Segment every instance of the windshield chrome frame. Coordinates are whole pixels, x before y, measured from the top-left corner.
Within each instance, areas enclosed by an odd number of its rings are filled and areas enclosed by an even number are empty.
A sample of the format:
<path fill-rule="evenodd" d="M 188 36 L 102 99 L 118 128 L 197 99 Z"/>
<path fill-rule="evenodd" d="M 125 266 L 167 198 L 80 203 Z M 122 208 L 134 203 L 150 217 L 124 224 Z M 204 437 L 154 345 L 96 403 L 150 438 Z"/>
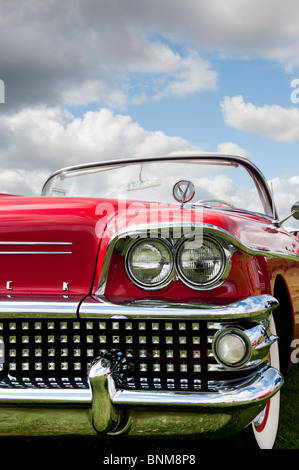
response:
<path fill-rule="evenodd" d="M 52 182 L 55 178 L 64 174 L 71 173 L 83 174 L 88 172 L 107 171 L 114 168 L 125 166 L 131 164 L 137 164 L 150 163 L 162 161 L 203 160 L 215 160 L 219 163 L 234 165 L 239 165 L 245 168 L 254 181 L 257 190 L 266 215 L 271 218 L 277 220 L 278 216 L 269 186 L 262 172 L 249 160 L 243 157 L 235 155 L 229 155 L 214 153 L 205 153 L 197 154 L 188 153 L 184 154 L 180 154 L 161 156 L 142 157 L 126 159 L 118 159 L 72 166 L 63 168 L 51 174 L 45 182 L 40 196 L 49 196 L 51 191 Z"/>

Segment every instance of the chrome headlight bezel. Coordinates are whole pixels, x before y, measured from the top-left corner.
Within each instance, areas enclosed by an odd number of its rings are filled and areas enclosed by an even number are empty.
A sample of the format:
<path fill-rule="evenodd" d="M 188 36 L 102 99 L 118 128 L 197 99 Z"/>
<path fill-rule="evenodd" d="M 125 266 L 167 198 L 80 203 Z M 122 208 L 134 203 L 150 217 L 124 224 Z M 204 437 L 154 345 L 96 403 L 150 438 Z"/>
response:
<path fill-rule="evenodd" d="M 229 276 L 232 265 L 232 259 L 233 255 L 238 249 L 234 243 L 226 239 L 226 232 L 214 226 L 198 224 L 193 225 L 189 224 L 174 223 L 169 225 L 153 225 L 135 226 L 129 229 L 124 229 L 118 232 L 110 241 L 107 248 L 96 293 L 97 297 L 105 297 L 109 270 L 112 257 L 117 254 L 123 258 L 124 268 L 129 279 L 133 285 L 145 291 L 151 291 L 160 290 L 168 286 L 174 281 L 180 280 L 184 285 L 193 290 L 203 291 L 213 289 L 221 285 Z M 191 240 L 194 235 L 198 237 L 204 236 L 208 236 L 220 243 L 223 248 L 225 256 L 225 266 L 221 276 L 213 284 L 202 286 L 189 283 L 184 277 L 180 275 L 176 262 L 176 254 L 178 249 L 185 240 Z M 172 253 L 173 259 L 173 269 L 170 277 L 161 284 L 150 287 L 136 282 L 135 278 L 131 276 L 130 271 L 127 266 L 128 253 L 132 246 L 140 240 L 149 239 L 154 238 L 161 240 L 168 246 Z"/>
<path fill-rule="evenodd" d="M 210 280 L 206 282 L 197 283 L 188 278 L 183 271 L 180 261 L 180 256 L 184 247 L 186 243 L 191 243 L 195 238 L 182 238 L 177 246 L 175 262 L 178 275 L 182 282 L 191 288 L 197 290 L 208 290 L 216 287 L 223 283 L 228 276 L 231 268 L 232 262 L 231 264 L 232 249 L 229 249 L 228 244 L 224 241 L 208 234 L 203 234 L 202 239 L 203 244 L 205 240 L 210 242 L 214 244 L 219 251 L 221 258 L 221 267 L 216 275 Z"/>
<path fill-rule="evenodd" d="M 206 233 L 202 237 L 203 242 L 207 240 L 215 244 L 221 253 L 222 265 L 217 275 L 211 281 L 201 284 L 192 282 L 183 274 L 179 261 L 179 257 L 181 250 L 186 242 L 192 243 L 193 237 L 191 233 L 175 241 L 173 238 L 165 238 L 158 235 L 155 237 L 139 237 L 126 245 L 125 252 L 125 268 L 128 276 L 132 283 L 143 289 L 148 291 L 159 290 L 169 285 L 173 280 L 177 279 L 193 290 L 207 290 L 212 289 L 222 284 L 228 276 L 232 265 L 231 260 L 232 255 L 235 250 L 233 247 L 228 245 L 225 241 Z M 167 276 L 162 280 L 156 283 L 148 284 L 142 281 L 136 276 L 131 268 L 130 259 L 132 252 L 138 245 L 145 242 L 161 243 L 162 246 L 168 250 L 169 255 L 171 258 L 171 267 Z"/>
<path fill-rule="evenodd" d="M 235 327 L 226 327 L 218 332 L 215 336 L 212 344 L 212 348 L 213 354 L 218 363 L 224 367 L 228 369 L 238 369 L 243 367 L 250 361 L 252 354 L 252 346 L 251 342 L 249 338 L 244 331 L 239 328 Z M 224 339 L 229 337 L 229 336 L 236 339 L 240 341 L 240 345 L 244 348 L 244 353 L 241 359 L 237 361 L 227 361 L 224 357 L 220 352 L 220 344 Z"/>

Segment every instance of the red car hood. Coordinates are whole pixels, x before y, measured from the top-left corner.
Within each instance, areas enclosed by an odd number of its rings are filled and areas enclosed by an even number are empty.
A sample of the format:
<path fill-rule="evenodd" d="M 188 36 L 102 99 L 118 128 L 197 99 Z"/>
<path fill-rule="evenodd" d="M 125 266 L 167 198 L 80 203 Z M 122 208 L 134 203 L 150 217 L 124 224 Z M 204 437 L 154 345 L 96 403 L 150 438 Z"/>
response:
<path fill-rule="evenodd" d="M 1 265 L 0 276 L 1 296 L 8 294 L 15 298 L 21 295 L 61 295 L 74 294 L 81 297 L 89 293 L 92 283 L 100 240 L 95 234 L 95 227 L 99 217 L 95 215 L 97 200 L 89 199 L 31 198 L 18 198 L 10 197 L 1 199 L 0 212 L 0 261 Z"/>

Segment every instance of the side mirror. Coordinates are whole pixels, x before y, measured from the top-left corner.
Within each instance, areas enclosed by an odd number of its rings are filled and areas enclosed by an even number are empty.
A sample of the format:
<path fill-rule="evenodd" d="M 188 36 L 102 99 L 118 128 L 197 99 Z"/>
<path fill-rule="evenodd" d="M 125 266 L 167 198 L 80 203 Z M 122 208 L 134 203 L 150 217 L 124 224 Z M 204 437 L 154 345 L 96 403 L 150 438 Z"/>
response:
<path fill-rule="evenodd" d="M 292 210 L 292 216 L 297 220 L 299 220 L 299 201 L 297 201 L 292 207 L 291 212 Z"/>
<path fill-rule="evenodd" d="M 292 206 L 291 210 L 291 214 L 289 215 L 285 218 L 281 220 L 277 220 L 273 221 L 273 225 L 276 227 L 280 227 L 283 223 L 291 217 L 293 217 L 297 220 L 299 220 L 299 201 L 298 201 Z"/>

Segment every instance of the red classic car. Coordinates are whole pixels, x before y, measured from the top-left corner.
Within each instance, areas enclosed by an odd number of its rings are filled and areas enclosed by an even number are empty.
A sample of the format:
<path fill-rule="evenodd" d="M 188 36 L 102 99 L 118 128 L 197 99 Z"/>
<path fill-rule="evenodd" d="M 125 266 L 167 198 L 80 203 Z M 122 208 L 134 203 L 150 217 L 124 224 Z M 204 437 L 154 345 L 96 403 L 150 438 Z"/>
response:
<path fill-rule="evenodd" d="M 40 198 L 1 196 L 0 298 L 0 435 L 96 434 L 135 436 L 165 435 L 209 438 L 241 434 L 260 448 L 273 448 L 279 421 L 279 392 L 290 363 L 292 340 L 298 338 L 299 284 L 299 239 L 284 229 L 276 212 L 275 205 L 264 177 L 252 162 L 240 157 L 204 154 L 118 160 L 71 167 L 56 172 L 47 179 Z M 295 204 L 289 213 L 299 219 L 299 205 Z"/>

